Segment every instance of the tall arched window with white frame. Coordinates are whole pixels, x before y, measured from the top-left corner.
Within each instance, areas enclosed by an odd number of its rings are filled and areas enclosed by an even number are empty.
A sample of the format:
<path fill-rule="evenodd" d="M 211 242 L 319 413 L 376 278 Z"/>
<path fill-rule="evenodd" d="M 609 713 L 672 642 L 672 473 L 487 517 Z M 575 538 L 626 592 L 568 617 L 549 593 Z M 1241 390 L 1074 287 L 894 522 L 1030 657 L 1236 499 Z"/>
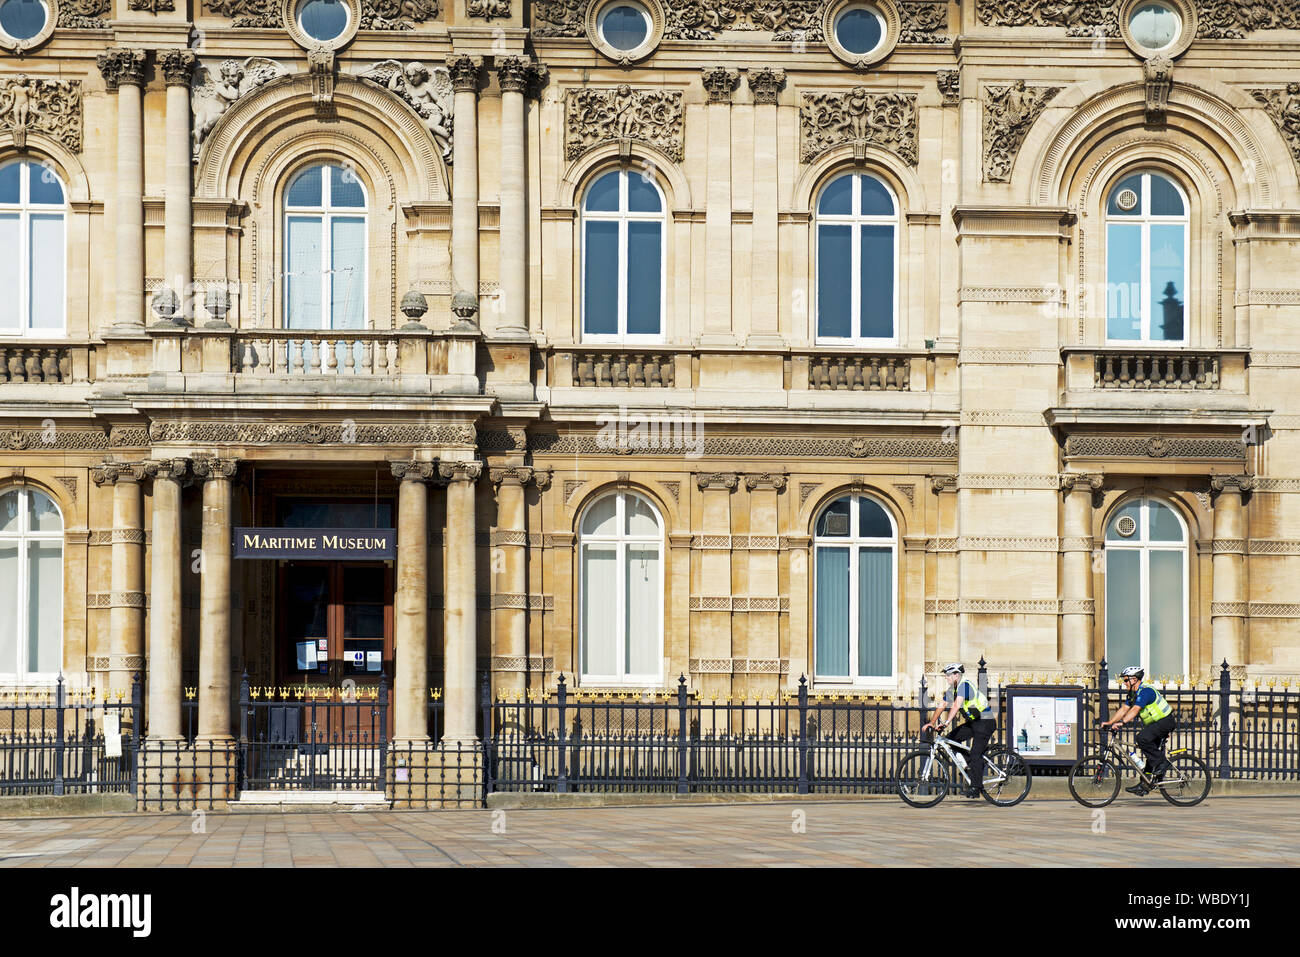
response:
<path fill-rule="evenodd" d="M 814 675 L 819 682 L 877 684 L 891 681 L 897 674 L 896 608 L 897 602 L 897 535 L 892 516 L 876 499 L 863 495 L 847 495 L 829 503 L 816 520 L 814 542 Z"/>
<path fill-rule="evenodd" d="M 364 186 L 353 168 L 334 163 L 322 163 L 306 167 L 294 176 L 284 194 L 284 327 L 292 329 L 361 329 L 367 326 L 367 200 Z"/>
<path fill-rule="evenodd" d="M 898 280 L 898 207 L 892 191 L 878 178 L 864 173 L 851 173 L 834 178 L 822 189 L 816 207 L 817 341 L 832 344 L 892 345 L 897 342 Z"/>
<path fill-rule="evenodd" d="M 1172 179 L 1156 171 L 1141 171 L 1124 177 L 1110 192 L 1106 206 L 1106 278 L 1107 340 L 1117 343 L 1176 345 L 1187 343 L 1189 232 L 1189 206 L 1185 194 Z"/>
<path fill-rule="evenodd" d="M 666 240 L 664 197 L 651 174 L 638 169 L 618 169 L 597 177 L 587 189 L 582 202 L 582 340 L 596 342 L 658 342 L 663 340 Z"/>
<path fill-rule="evenodd" d="M 66 269 L 66 192 L 58 174 L 49 166 L 30 160 L 19 160 L 0 165 L 0 288 L 5 292 L 0 298 L 0 336 L 63 336 L 66 327 L 65 273 Z"/>
<path fill-rule="evenodd" d="M 1182 520 L 1174 509 L 1160 500 L 1148 497 L 1131 500 L 1120 507 L 1107 523 L 1105 542 L 1106 571 L 1105 608 L 1106 657 L 1113 673 L 1129 665 L 1140 665 L 1152 676 L 1181 676 L 1187 673 L 1188 635 L 1188 574 L 1187 533 Z"/>
<path fill-rule="evenodd" d="M 62 670 L 63 581 L 63 519 L 55 502 L 42 491 L 29 485 L 0 492 L 0 675 L 8 675 L 20 681 L 36 676 L 52 678 Z"/>
<path fill-rule="evenodd" d="M 619 491 L 598 499 L 586 509 L 579 524 L 581 679 L 588 684 L 656 684 L 662 680 L 663 526 L 657 511 L 647 500 L 631 492 Z"/>

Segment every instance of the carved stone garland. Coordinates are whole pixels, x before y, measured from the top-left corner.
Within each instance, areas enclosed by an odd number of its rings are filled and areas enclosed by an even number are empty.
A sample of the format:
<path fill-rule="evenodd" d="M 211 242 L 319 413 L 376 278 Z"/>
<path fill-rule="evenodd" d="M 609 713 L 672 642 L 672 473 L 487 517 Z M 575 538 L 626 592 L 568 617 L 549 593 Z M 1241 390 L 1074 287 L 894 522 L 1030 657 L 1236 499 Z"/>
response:
<path fill-rule="evenodd" d="M 438 0 L 362 0 L 358 27 L 373 30 L 413 30 L 416 24 L 437 18 L 440 12 Z M 231 18 L 234 27 L 261 28 L 282 26 L 279 0 L 205 0 L 205 7 L 210 12 Z M 152 0 L 138 0 L 146 3 Z"/>
<path fill-rule="evenodd" d="M 0 81 L 0 130 L 10 132 L 18 150 L 26 149 L 26 136 L 32 132 L 42 133 L 59 142 L 72 152 L 80 152 L 82 147 L 82 93 L 80 80 L 58 80 L 29 78 L 23 73 L 13 78 Z"/>
<path fill-rule="evenodd" d="M 1060 91 L 1060 87 L 1027 87 L 1022 79 L 1008 86 L 989 86 L 984 88 L 983 155 L 984 180 L 993 183 L 1009 182 L 1016 155 L 1034 121 L 1050 101 Z"/>
<path fill-rule="evenodd" d="M 61 0 L 58 4 L 58 14 L 57 27 L 65 29 L 102 29 L 107 27 L 107 17 L 111 9 L 111 0 Z"/>
<path fill-rule="evenodd" d="M 683 96 L 680 91 L 652 90 L 635 90 L 625 84 L 613 89 L 593 89 L 569 90 L 566 95 L 566 154 L 569 159 L 575 159 L 591 147 L 613 140 L 635 140 L 655 146 L 676 163 L 683 159 L 683 129 L 684 123 Z"/>
<path fill-rule="evenodd" d="M 916 95 L 895 93 L 872 94 L 863 86 L 844 93 L 804 93 L 800 113 L 802 141 L 801 158 L 805 164 L 827 150 L 845 143 L 871 144 L 895 153 L 911 166 L 918 164 Z"/>
<path fill-rule="evenodd" d="M 984 26 L 1049 26 L 1066 27 L 1069 36 L 1116 37 L 1120 35 L 1118 17 L 1123 0 L 977 0 L 977 18 Z M 1247 33 L 1259 30 L 1300 28 L 1300 3 L 1295 0 L 1276 0 L 1266 3 L 1241 0 L 1197 0 L 1197 36 L 1204 38 L 1243 38 Z"/>

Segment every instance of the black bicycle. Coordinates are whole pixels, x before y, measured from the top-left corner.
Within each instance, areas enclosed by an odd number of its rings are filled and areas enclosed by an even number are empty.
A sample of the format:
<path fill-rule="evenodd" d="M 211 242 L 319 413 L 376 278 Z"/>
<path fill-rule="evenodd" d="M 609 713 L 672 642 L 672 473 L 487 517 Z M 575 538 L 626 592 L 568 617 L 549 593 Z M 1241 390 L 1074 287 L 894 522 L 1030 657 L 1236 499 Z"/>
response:
<path fill-rule="evenodd" d="M 1148 775 L 1142 763 L 1134 759 L 1129 749 L 1118 747 L 1116 740 L 1120 733 L 1114 732 L 1109 742 L 1103 741 L 1102 748 L 1084 755 L 1071 768 L 1068 783 L 1074 799 L 1088 808 L 1106 807 L 1117 798 L 1125 770 L 1131 768 L 1148 789 L 1157 791 L 1172 804 L 1184 807 L 1196 806 L 1209 794 L 1210 776 L 1208 766 L 1200 757 L 1185 748 L 1174 749 L 1167 752 L 1168 767 L 1163 774 Z"/>

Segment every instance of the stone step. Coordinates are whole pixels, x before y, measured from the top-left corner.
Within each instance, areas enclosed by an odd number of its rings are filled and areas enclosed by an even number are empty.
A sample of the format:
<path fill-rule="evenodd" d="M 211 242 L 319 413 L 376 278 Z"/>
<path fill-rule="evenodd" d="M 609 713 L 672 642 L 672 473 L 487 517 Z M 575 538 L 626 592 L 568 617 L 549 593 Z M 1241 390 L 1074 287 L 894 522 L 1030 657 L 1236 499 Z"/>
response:
<path fill-rule="evenodd" d="M 391 806 L 383 791 L 365 790 L 251 790 L 241 792 L 238 800 L 229 803 L 228 809 L 233 812 L 309 812 L 332 811 L 352 812 L 358 811 L 386 810 Z"/>

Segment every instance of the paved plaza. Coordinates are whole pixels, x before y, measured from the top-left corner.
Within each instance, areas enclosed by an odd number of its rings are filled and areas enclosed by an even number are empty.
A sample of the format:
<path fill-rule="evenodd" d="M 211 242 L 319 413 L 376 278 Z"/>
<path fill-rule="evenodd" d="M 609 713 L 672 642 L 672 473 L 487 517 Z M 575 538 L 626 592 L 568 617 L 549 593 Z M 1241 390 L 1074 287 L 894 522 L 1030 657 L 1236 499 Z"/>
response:
<path fill-rule="evenodd" d="M 879 866 L 934 865 L 950 862 L 954 841 L 980 848 L 985 865 L 1118 865 L 1132 863 L 1131 846 L 1154 848 L 1161 866 L 1289 866 L 1300 830 L 1295 798 L 1212 798 L 1199 807 L 1180 810 L 1157 800 L 1121 800 L 1100 815 L 1067 800 L 1031 800 L 1011 810 L 953 799 L 934 809 L 916 810 L 890 800 L 735 805 L 458 811 L 454 812 L 208 813 L 199 821 L 188 815 L 138 815 L 0 820 L 0 867 L 32 867 L 637 866 Z"/>

